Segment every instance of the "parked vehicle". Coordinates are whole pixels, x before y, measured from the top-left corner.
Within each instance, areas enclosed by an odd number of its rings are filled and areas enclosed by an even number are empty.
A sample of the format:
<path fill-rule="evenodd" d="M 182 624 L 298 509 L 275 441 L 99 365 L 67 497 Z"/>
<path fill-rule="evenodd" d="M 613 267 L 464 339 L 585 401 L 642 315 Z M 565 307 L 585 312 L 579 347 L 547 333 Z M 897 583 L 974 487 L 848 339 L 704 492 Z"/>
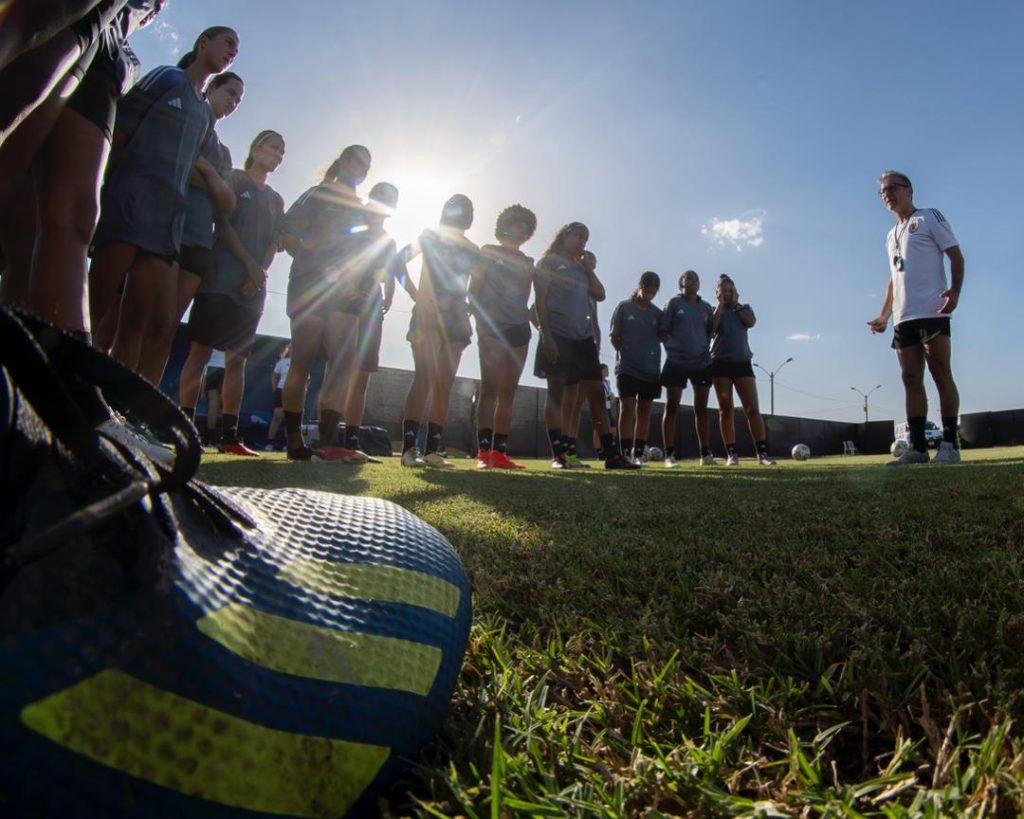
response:
<path fill-rule="evenodd" d="M 943 434 L 941 428 L 931 421 L 926 421 L 925 430 L 925 436 L 928 447 L 933 448 L 937 448 L 939 444 L 943 439 Z M 895 440 L 900 440 L 905 441 L 909 444 L 910 438 L 909 425 L 905 422 L 895 424 Z"/>

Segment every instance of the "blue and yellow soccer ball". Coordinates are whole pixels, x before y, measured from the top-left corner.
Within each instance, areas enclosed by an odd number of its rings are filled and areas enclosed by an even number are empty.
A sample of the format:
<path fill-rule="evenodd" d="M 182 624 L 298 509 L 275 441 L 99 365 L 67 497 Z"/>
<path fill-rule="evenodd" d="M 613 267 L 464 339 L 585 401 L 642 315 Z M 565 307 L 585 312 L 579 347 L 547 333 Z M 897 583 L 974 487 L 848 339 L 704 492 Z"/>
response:
<path fill-rule="evenodd" d="M 250 511 L 260 529 L 246 547 L 224 552 L 215 540 L 183 539 L 144 576 L 99 596 L 86 615 L 34 625 L 0 637 L 4 670 L 0 735 L 8 760 L 0 777 L 0 811 L 5 815 L 219 817 L 267 816 L 341 816 L 367 813 L 401 769 L 435 737 L 447 714 L 466 648 L 471 617 L 469 584 L 456 552 L 437 531 L 405 510 L 386 501 L 299 490 L 217 489 Z M 104 583 L 102 575 L 82 581 Z"/>

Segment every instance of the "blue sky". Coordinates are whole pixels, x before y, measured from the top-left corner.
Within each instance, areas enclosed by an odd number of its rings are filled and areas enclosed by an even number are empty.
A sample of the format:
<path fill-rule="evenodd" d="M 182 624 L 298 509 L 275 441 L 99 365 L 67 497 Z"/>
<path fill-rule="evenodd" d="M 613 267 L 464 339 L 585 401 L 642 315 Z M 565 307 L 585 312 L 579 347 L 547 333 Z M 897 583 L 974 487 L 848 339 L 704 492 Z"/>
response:
<path fill-rule="evenodd" d="M 270 181 L 290 205 L 347 143 L 365 143 L 375 160 L 364 190 L 380 179 L 396 183 L 403 197 L 390 227 L 401 244 L 435 219 L 449 193 L 465 192 L 476 204 L 475 242 L 491 241 L 495 215 L 504 205 L 519 201 L 538 213 L 540 229 L 526 251 L 539 256 L 557 227 L 569 221 L 586 221 L 609 298 L 600 311 L 603 327 L 645 269 L 662 275 L 661 304 L 675 292 L 678 276 L 689 267 L 700 272 L 709 301 L 718 273 L 728 272 L 759 318 L 750 336 L 755 361 L 771 371 L 793 356 L 774 381 L 777 414 L 863 421 L 863 401 L 850 387 L 869 392 L 871 420 L 903 417 L 903 393 L 889 336 L 872 336 L 864 323 L 878 313 L 888 274 L 882 239 L 894 220 L 876 197 L 876 175 L 885 168 L 900 168 L 914 180 L 916 205 L 942 209 L 959 239 L 967 262 L 964 293 L 953 323 L 953 363 L 965 412 L 1024 406 L 1018 315 L 1020 311 L 1024 112 L 1019 46 L 1024 29 L 1024 3 L 988 3 L 975 10 L 944 0 L 923 5 L 774 3 L 428 2 L 342 3 L 314 0 L 285 4 L 268 0 L 173 0 L 155 25 L 132 41 L 146 69 L 173 61 L 208 25 L 231 24 L 241 35 L 241 52 L 233 67 L 247 82 L 244 102 L 217 130 L 240 164 L 251 138 L 264 127 L 280 130 L 288 141 L 285 163 Z M 406 335 L 410 304 L 398 299 L 385 324 L 382 364 L 411 367 Z M 283 296 L 270 293 L 261 331 L 288 335 Z M 282 253 L 271 270 L 271 291 L 285 292 L 289 259 Z M 459 374 L 478 376 L 475 346 L 467 348 Z M 763 411 L 769 410 L 768 378 L 758 370 Z M 938 421 L 937 395 L 929 386 L 930 416 Z M 606 341 L 601 356 L 614 360 Z"/>

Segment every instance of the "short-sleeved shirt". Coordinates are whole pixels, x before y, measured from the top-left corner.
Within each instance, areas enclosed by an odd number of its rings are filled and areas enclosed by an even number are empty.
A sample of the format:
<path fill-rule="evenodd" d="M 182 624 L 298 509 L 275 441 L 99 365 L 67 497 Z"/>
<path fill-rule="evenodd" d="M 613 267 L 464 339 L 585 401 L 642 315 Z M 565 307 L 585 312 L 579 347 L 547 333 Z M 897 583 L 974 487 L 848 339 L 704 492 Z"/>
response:
<path fill-rule="evenodd" d="M 297 238 L 299 244 L 294 256 L 290 272 L 291 279 L 298 279 L 315 276 L 320 277 L 333 275 L 338 267 L 348 256 L 352 236 L 365 228 L 365 214 L 362 204 L 353 191 L 332 183 L 322 183 L 304 192 L 286 212 L 283 231 Z"/>
<path fill-rule="evenodd" d="M 553 334 L 572 340 L 594 339 L 594 320 L 592 310 L 592 300 L 589 293 L 590 281 L 589 273 L 582 263 L 574 262 L 557 255 L 552 254 L 543 257 L 537 266 L 542 272 L 548 287 L 546 300 L 549 328 Z"/>
<path fill-rule="evenodd" d="M 185 225 L 182 240 L 182 246 L 212 248 L 214 243 L 214 231 L 215 209 L 209 191 L 190 185 L 187 191 Z M 229 149 L 221 143 L 215 131 L 210 128 L 198 154 L 212 164 L 222 178 L 227 176 L 231 171 L 231 157 Z"/>
<path fill-rule="evenodd" d="M 362 313 L 365 309 L 376 309 L 376 305 L 380 300 L 380 286 L 385 280 L 397 252 L 396 244 L 380 223 L 372 218 L 368 219 L 364 230 L 354 233 L 347 249 L 347 258 L 343 275 L 339 281 L 341 301 L 349 303 L 348 312 Z"/>
<path fill-rule="evenodd" d="M 476 272 L 481 281 L 473 309 L 478 321 L 498 329 L 505 329 L 525 324 L 530 321 L 529 302 L 534 273 L 534 260 L 519 250 L 513 250 L 497 245 L 486 245 L 481 248 L 482 263 Z"/>
<path fill-rule="evenodd" d="M 118 107 L 116 129 L 125 139 L 124 144 L 113 151 L 101 195 L 101 213 L 94 244 L 98 246 L 111 242 L 132 244 L 154 255 L 175 256 L 180 248 L 184 224 L 186 197 L 190 175 L 201 145 L 213 123 L 213 114 L 206 101 L 199 96 L 184 70 L 165 65 L 148 73 L 124 97 Z"/>
<path fill-rule="evenodd" d="M 743 363 L 751 360 L 753 356 L 748 343 L 748 329 L 742 322 L 734 310 L 730 309 L 725 309 L 722 314 L 718 332 L 712 339 L 710 353 L 714 361 L 733 363 Z"/>
<path fill-rule="evenodd" d="M 959 244 L 949 224 L 941 213 L 934 209 L 916 209 L 905 224 L 897 224 L 887 233 L 886 246 L 893 286 L 893 321 L 895 325 L 909 320 L 938 317 L 945 300 L 939 295 L 948 288 L 944 260 L 945 251 Z M 902 271 L 893 261 L 897 256 L 903 259 Z"/>
<path fill-rule="evenodd" d="M 692 303 L 680 294 L 670 299 L 662 311 L 660 332 L 669 336 L 664 343 L 668 360 L 689 371 L 699 371 L 711 365 L 710 344 L 714 321 L 714 307 L 701 298 Z"/>
<path fill-rule="evenodd" d="M 243 170 L 235 169 L 230 172 L 226 181 L 236 195 L 236 206 L 228 220 L 246 251 L 257 264 L 262 264 L 269 249 L 280 245 L 284 208 L 283 198 L 268 185 L 260 185 Z M 260 307 L 265 294 L 261 291 L 248 300 L 241 294 L 241 287 L 249 276 L 245 266 L 218 236 L 214 249 L 214 273 L 201 283 L 199 292 L 222 294 L 230 297 L 238 304 Z"/>
<path fill-rule="evenodd" d="M 278 360 L 274 367 L 273 372 L 275 379 L 276 389 L 282 389 L 291 365 L 291 357 L 287 356 Z"/>
<path fill-rule="evenodd" d="M 421 287 L 428 285 L 441 312 L 467 312 L 467 290 L 470 277 L 480 263 L 480 249 L 468 239 L 454 235 L 448 235 L 433 229 L 423 231 L 418 240 L 423 258 L 420 280 Z"/>
<path fill-rule="evenodd" d="M 611 335 L 618 340 L 617 357 L 615 370 L 617 375 L 627 375 L 641 380 L 657 382 L 660 376 L 661 364 L 661 343 L 659 339 L 659 330 L 662 311 L 651 303 L 644 309 L 632 298 L 619 303 L 613 313 L 611 321 Z"/>

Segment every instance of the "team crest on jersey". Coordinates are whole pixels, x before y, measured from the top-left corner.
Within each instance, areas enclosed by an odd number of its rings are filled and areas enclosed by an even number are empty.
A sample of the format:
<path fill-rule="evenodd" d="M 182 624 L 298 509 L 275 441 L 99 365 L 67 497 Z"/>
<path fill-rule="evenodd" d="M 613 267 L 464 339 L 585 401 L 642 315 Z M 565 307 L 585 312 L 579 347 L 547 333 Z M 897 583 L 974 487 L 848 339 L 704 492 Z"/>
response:
<path fill-rule="evenodd" d="M 911 220 L 908 228 L 908 232 L 912 234 L 916 232 L 920 224 L 920 220 Z"/>

